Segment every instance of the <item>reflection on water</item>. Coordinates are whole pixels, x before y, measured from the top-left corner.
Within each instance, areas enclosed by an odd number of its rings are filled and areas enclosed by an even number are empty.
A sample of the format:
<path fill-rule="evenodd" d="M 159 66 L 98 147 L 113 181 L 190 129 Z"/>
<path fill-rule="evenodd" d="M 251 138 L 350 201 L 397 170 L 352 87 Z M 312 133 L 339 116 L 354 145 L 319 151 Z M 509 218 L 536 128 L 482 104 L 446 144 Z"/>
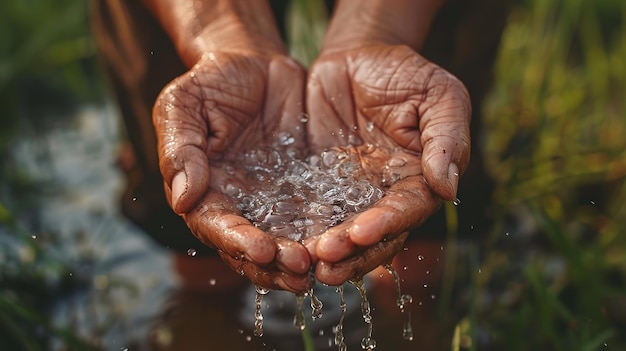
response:
<path fill-rule="evenodd" d="M 117 118 L 113 109 L 88 107 L 80 110 L 76 117 L 46 131 L 26 134 L 12 147 L 11 158 L 16 168 L 30 181 L 39 185 L 36 197 L 36 212 L 26 225 L 29 229 L 40 233 L 35 240 L 45 240 L 45 253 L 78 270 L 72 275 L 79 279 L 87 279 L 89 286 L 55 303 L 52 313 L 54 323 L 60 326 L 69 326 L 97 345 L 117 351 L 131 338 L 140 337 L 148 327 L 148 321 L 156 311 L 154 306 L 160 306 L 167 293 L 174 285 L 167 252 L 160 248 L 122 217 L 118 208 L 117 197 L 123 186 L 123 181 L 115 166 L 115 150 L 118 138 Z"/>
<path fill-rule="evenodd" d="M 372 347 L 375 339 L 381 349 L 400 349 L 398 342 L 411 350 L 419 345 L 402 340 L 403 316 L 397 309 L 393 276 L 387 274 L 365 280 L 366 284 L 347 285 L 342 289 L 316 285 L 313 301 L 310 294 L 303 301 L 305 330 L 304 335 L 294 324 L 294 316 L 298 315 L 298 300 L 292 293 L 271 291 L 264 295 L 259 310 L 263 317 L 263 337 L 255 337 L 255 287 L 250 284 L 239 286 L 235 291 L 221 288 L 219 278 L 205 277 L 212 288 L 205 291 L 183 290 L 174 274 L 173 255 L 153 242 L 120 214 L 117 198 L 123 188 L 123 178 L 116 168 L 116 151 L 119 137 L 116 111 L 108 107 L 85 107 L 73 118 L 36 133 L 26 133 L 11 147 L 10 162 L 23 176 L 39 186 L 34 197 L 32 210 L 19 217 L 34 239 L 44 243 L 46 254 L 71 267 L 70 278 L 81 282 L 78 288 L 54 301 L 51 313 L 54 324 L 74 331 L 100 350 L 303 350 L 306 342 L 316 350 L 336 350 L 345 343 L 348 350 L 359 350 L 363 339 Z M 360 294 L 366 286 L 370 300 L 383 297 L 392 308 L 378 308 L 375 302 L 363 313 Z M 372 290 L 377 280 L 390 280 L 391 292 Z M 51 345 L 54 350 L 68 349 L 63 341 L 57 340 Z M 312 313 L 324 315 L 320 318 L 313 318 Z M 430 324 L 425 313 L 423 323 Z M 314 310 L 323 304 L 323 311 Z M 200 259 L 191 255 L 188 260 Z"/>

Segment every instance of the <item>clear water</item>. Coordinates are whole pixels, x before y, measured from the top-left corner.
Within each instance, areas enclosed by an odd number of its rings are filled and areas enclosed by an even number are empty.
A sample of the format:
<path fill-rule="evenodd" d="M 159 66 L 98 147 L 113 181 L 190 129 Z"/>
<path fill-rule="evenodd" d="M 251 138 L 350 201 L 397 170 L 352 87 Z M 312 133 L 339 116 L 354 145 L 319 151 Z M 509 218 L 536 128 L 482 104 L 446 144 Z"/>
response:
<path fill-rule="evenodd" d="M 221 191 L 229 195 L 243 215 L 255 225 L 273 236 L 285 237 L 295 241 L 301 241 L 311 236 L 320 234 L 343 221 L 350 216 L 366 209 L 384 196 L 384 190 L 381 184 L 384 168 L 380 168 L 379 174 L 366 171 L 362 165 L 375 148 L 371 145 L 350 147 L 336 147 L 325 150 L 320 154 L 301 159 L 296 151 L 289 148 L 259 148 L 248 151 L 241 158 L 221 163 L 222 170 L 231 177 L 221 185 Z M 286 141 L 291 141 L 291 137 L 285 136 Z"/>

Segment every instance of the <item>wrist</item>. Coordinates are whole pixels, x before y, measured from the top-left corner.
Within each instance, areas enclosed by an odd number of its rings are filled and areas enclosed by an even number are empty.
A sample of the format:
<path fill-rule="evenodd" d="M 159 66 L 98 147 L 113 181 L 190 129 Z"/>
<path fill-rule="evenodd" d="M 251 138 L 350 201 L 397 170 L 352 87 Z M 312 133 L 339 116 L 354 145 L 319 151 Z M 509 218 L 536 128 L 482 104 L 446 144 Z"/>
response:
<path fill-rule="evenodd" d="M 285 49 L 279 34 L 269 5 L 266 1 L 230 0 L 143 0 L 160 22 L 174 43 L 180 57 L 187 66 L 191 67 L 206 55 L 212 52 L 222 51 L 263 54 L 285 54 Z"/>
<path fill-rule="evenodd" d="M 321 50 L 322 54 L 328 54 L 334 52 L 354 49 L 374 44 L 399 45 L 407 45 L 419 52 L 425 39 L 433 19 L 444 0 L 339 0 L 332 18 Z"/>

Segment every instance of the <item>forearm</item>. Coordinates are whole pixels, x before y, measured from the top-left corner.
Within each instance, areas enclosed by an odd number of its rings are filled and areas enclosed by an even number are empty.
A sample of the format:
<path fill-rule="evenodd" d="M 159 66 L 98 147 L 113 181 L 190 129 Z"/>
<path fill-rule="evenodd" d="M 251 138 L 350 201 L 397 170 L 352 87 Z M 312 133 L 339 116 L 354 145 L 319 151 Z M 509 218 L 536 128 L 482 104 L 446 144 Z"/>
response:
<path fill-rule="evenodd" d="M 158 20 L 175 44 L 178 52 L 185 64 L 191 67 L 204 55 L 217 50 L 239 51 L 274 52 L 285 52 L 284 46 L 280 38 L 269 4 L 264 0 L 142 0 Z"/>
<path fill-rule="evenodd" d="M 407 45 L 419 51 L 425 39 L 433 19 L 445 0 L 339 0 L 336 7 L 326 35 L 322 49 L 323 53 L 353 48 L 370 43 L 384 43 L 396 45 Z"/>

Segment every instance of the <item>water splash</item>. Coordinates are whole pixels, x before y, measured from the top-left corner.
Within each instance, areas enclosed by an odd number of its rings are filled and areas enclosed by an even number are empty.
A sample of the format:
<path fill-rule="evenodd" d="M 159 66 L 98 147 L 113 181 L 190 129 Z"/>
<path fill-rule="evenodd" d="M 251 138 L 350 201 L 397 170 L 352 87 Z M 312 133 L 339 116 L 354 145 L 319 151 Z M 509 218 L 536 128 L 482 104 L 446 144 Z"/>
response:
<path fill-rule="evenodd" d="M 367 334 L 361 341 L 361 345 L 362 349 L 370 351 L 376 348 L 376 341 L 372 338 L 373 331 L 373 327 L 371 314 L 371 310 L 369 302 L 367 298 L 366 289 L 362 278 L 357 280 L 351 280 L 350 283 L 355 286 L 359 293 L 361 300 L 361 310 L 363 319 L 367 325 Z"/>
<path fill-rule="evenodd" d="M 343 324 L 347 310 L 347 306 L 345 301 L 344 294 L 343 286 L 338 286 L 336 290 L 339 296 L 340 302 L 340 309 L 341 313 L 339 321 L 337 325 L 335 326 L 334 331 L 335 336 L 334 340 L 335 344 L 338 348 L 339 351 L 346 351 L 347 347 L 345 343 L 345 339 L 343 333 Z"/>
<path fill-rule="evenodd" d="M 255 298 L 255 324 L 254 335 L 257 337 L 261 337 L 263 334 L 263 325 L 262 304 L 262 300 L 264 295 L 268 294 L 269 290 L 264 288 L 260 286 L 255 286 L 256 293 Z"/>
<path fill-rule="evenodd" d="M 403 325 L 403 330 L 402 334 L 404 339 L 407 340 L 412 341 L 414 337 L 412 328 L 411 323 L 411 313 L 409 307 L 412 303 L 413 299 L 411 295 L 407 294 L 402 294 L 401 290 L 399 274 L 397 272 L 391 264 L 387 264 L 385 267 L 389 273 L 393 276 L 396 288 L 397 294 L 397 300 L 396 302 L 402 314 L 407 314 L 407 317 Z"/>
<path fill-rule="evenodd" d="M 310 297 L 310 304 L 312 311 L 312 319 L 315 320 L 322 317 L 322 312 L 323 304 L 321 300 L 315 295 L 313 289 L 311 288 L 308 293 Z"/>
<path fill-rule="evenodd" d="M 296 298 L 297 308 L 296 313 L 294 319 L 294 324 L 298 330 L 304 330 L 306 326 L 305 322 L 305 318 L 303 308 L 303 304 L 305 296 L 303 295 L 297 295 Z"/>
<path fill-rule="evenodd" d="M 352 215 L 368 208 L 384 196 L 385 192 L 381 185 L 382 173 L 375 174 L 387 160 L 390 151 L 383 151 L 370 144 L 366 145 L 330 148 L 317 155 L 313 155 L 305 159 L 298 158 L 298 152 L 287 147 L 294 142 L 292 135 L 284 133 L 278 136 L 280 147 L 276 148 L 261 147 L 247 151 L 240 159 L 223 161 L 215 164 L 227 175 L 219 190 L 231 198 L 239 211 L 257 227 L 271 235 L 283 237 L 296 241 L 301 241 L 311 236 L 317 235 L 342 222 Z M 394 183 L 390 179 L 386 185 Z"/>

